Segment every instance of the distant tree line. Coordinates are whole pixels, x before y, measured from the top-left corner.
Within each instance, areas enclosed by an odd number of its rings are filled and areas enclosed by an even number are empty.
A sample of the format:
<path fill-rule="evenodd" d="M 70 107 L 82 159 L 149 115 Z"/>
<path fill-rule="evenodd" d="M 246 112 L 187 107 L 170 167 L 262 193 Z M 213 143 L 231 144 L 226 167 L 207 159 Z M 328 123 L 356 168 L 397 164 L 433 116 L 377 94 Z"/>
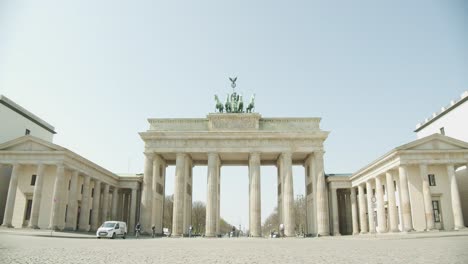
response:
<path fill-rule="evenodd" d="M 192 204 L 192 222 L 193 234 L 197 234 L 202 235 L 205 233 L 206 215 L 206 206 L 204 202 L 198 201 L 194 201 Z M 163 223 L 163 227 L 172 230 L 173 210 L 173 195 L 165 196 L 164 206 Z M 226 221 L 222 217 L 220 220 L 220 233 L 223 234 L 230 232 L 232 225 Z"/>

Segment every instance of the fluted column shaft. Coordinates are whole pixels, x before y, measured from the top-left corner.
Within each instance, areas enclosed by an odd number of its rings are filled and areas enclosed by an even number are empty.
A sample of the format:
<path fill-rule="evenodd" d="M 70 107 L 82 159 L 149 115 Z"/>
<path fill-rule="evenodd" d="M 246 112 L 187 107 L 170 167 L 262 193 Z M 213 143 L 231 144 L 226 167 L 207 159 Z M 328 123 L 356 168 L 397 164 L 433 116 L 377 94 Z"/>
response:
<path fill-rule="evenodd" d="M 400 166 L 399 168 L 400 190 L 401 194 L 400 195 L 401 199 L 400 203 L 401 211 L 403 221 L 403 231 L 408 232 L 413 231 L 412 217 L 410 201 L 408 185 L 407 172 L 407 170 L 405 166 Z"/>
<path fill-rule="evenodd" d="M 285 234 L 287 236 L 295 236 L 295 224 L 294 201 L 293 183 L 292 164 L 292 153 L 282 153 L 282 167 L 284 175 L 284 180 L 283 211 Z"/>
<path fill-rule="evenodd" d="M 210 237 L 214 237 L 216 234 L 217 207 L 217 197 L 218 179 L 217 175 L 219 159 L 218 155 L 215 153 L 208 153 L 208 164 L 207 187 L 207 196 L 206 215 L 206 219 L 205 236 Z"/>
<path fill-rule="evenodd" d="M 389 227 L 389 231 L 392 232 L 397 232 L 399 231 L 398 226 L 398 212 L 396 206 L 395 188 L 394 183 L 393 176 L 391 172 L 386 172 L 386 183 L 387 199 L 388 203 L 387 207 L 388 209 Z"/>
<path fill-rule="evenodd" d="M 153 155 L 149 154 L 145 154 L 145 160 L 143 181 L 142 188 L 141 199 L 140 214 L 140 218 L 141 232 L 148 235 L 151 231 L 151 224 L 152 202 L 152 190 L 153 168 Z"/>
<path fill-rule="evenodd" d="M 191 224 L 192 201 L 191 193 L 192 179 L 192 163 L 191 159 L 188 155 L 185 162 L 184 181 L 184 206 L 183 233 L 188 235 L 188 231 Z"/>
<path fill-rule="evenodd" d="M 132 188 L 131 193 L 130 213 L 129 226 L 129 233 L 134 233 L 135 231 L 136 212 L 137 202 L 137 190 L 136 188 Z"/>
<path fill-rule="evenodd" d="M 63 165 L 59 164 L 61 165 L 57 165 L 56 174 L 54 185 L 52 203 L 52 212 L 50 217 L 49 228 L 50 229 L 58 230 L 59 228 L 60 219 L 62 219 L 62 215 L 60 213 L 60 209 L 62 206 L 64 202 L 63 192 L 64 190 L 64 173 L 65 169 Z"/>
<path fill-rule="evenodd" d="M 447 164 L 447 171 L 450 183 L 451 198 L 452 208 L 454 219 L 454 229 L 456 230 L 465 229 L 463 216 L 461 204 L 459 191 L 456 177 L 454 165 L 453 164 L 449 164 L 448 166 Z"/>
<path fill-rule="evenodd" d="M 352 221 L 353 231 L 353 235 L 355 235 L 359 233 L 358 211 L 357 206 L 356 192 L 355 188 L 351 188 L 350 190 L 351 192 L 351 196 L 350 194 L 351 200 L 351 209 Z"/>
<path fill-rule="evenodd" d="M 118 212 L 117 214 L 119 196 L 118 192 L 118 188 L 116 187 L 113 188 L 112 197 L 112 207 L 111 214 L 112 220 L 118 220 Z"/>
<path fill-rule="evenodd" d="M 45 165 L 43 164 L 38 164 L 36 174 L 36 180 L 34 188 L 33 198 L 31 212 L 31 217 L 29 223 L 29 227 L 36 229 L 39 229 L 38 222 L 40 211 L 40 209 L 42 194 L 43 181 L 44 177 Z"/>
<path fill-rule="evenodd" d="M 96 231 L 99 226 L 100 226 L 99 219 L 100 206 L 101 182 L 98 180 L 93 180 L 95 181 L 94 185 L 93 202 L 92 212 L 91 219 L 91 230 Z"/>
<path fill-rule="evenodd" d="M 108 220 L 109 199 L 109 191 L 110 187 L 109 184 L 105 183 L 104 184 L 103 195 L 102 210 L 101 221 L 103 222 Z"/>
<path fill-rule="evenodd" d="M 183 236 L 184 205 L 184 201 L 185 197 L 184 193 L 185 177 L 185 170 L 186 154 L 182 153 L 178 153 L 176 156 L 176 170 L 175 175 L 174 194 L 173 217 L 172 236 Z"/>
<path fill-rule="evenodd" d="M 337 189 L 335 188 L 331 188 L 332 209 L 333 223 L 333 235 L 335 236 L 339 236 L 341 235 L 339 229 L 339 217 L 337 195 Z"/>
<path fill-rule="evenodd" d="M 68 201 L 68 206 L 66 218 L 65 229 L 68 230 L 76 230 L 77 217 L 78 203 L 78 180 L 79 172 L 75 170 L 72 173 L 70 181 L 70 187 Z"/>
<path fill-rule="evenodd" d="M 250 219 L 249 225 L 250 231 L 250 235 L 254 237 L 261 237 L 261 193 L 260 158 L 260 153 L 251 153 L 249 160 L 249 175 L 250 173 L 249 181 L 250 179 L 249 188 L 249 197 L 250 213 L 249 211 Z"/>
<path fill-rule="evenodd" d="M 13 227 L 12 222 L 12 220 L 14 208 L 16 196 L 17 187 L 18 183 L 18 177 L 20 166 L 20 164 L 13 164 L 13 166 L 9 185 L 7 197 L 7 200 L 5 208 L 4 217 L 2 226 L 11 227 Z"/>
<path fill-rule="evenodd" d="M 325 179 L 323 157 L 323 152 L 319 151 L 314 153 L 314 165 L 317 182 L 317 196 L 316 200 L 317 206 L 317 236 L 329 236 L 329 221 L 328 202 L 326 186 Z"/>
<path fill-rule="evenodd" d="M 373 193 L 372 188 L 372 184 L 369 179 L 368 181 L 366 181 L 367 202 L 368 219 L 369 227 L 369 231 L 370 233 L 374 233 L 376 232 L 375 225 L 374 216 L 374 212 L 372 202 Z"/>
<path fill-rule="evenodd" d="M 384 198 L 383 189 L 383 185 L 381 176 L 380 175 L 375 178 L 375 183 L 376 187 L 375 188 L 376 192 L 377 208 L 378 229 L 378 232 L 381 233 L 387 232 L 387 224 L 385 210 Z"/>
<path fill-rule="evenodd" d="M 367 212 L 367 208 L 365 195 L 364 192 L 364 188 L 363 184 L 362 184 L 358 185 L 359 214 L 361 234 L 364 234 L 368 232 Z"/>
<path fill-rule="evenodd" d="M 84 175 L 83 178 L 83 191 L 82 195 L 81 206 L 79 224 L 79 230 L 82 231 L 88 231 L 89 229 L 89 217 L 90 209 L 89 211 L 90 193 L 90 178 L 88 175 Z"/>
<path fill-rule="evenodd" d="M 430 189 L 428 176 L 427 169 L 428 171 L 427 164 L 420 164 L 420 174 L 422 181 L 422 186 L 424 205 L 425 214 L 426 226 L 426 230 L 433 230 L 435 227 L 435 223 L 433 214 L 432 197 L 431 191 Z"/>

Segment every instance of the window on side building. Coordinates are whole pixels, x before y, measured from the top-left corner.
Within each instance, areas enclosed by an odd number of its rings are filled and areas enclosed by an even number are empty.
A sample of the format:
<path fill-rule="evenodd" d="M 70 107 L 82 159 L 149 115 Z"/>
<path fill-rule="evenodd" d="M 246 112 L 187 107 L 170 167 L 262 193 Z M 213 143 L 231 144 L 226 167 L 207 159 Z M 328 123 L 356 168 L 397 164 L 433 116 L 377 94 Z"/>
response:
<path fill-rule="evenodd" d="M 435 175 L 433 174 L 428 174 L 429 186 L 436 186 Z"/>
<path fill-rule="evenodd" d="M 445 135 L 445 131 L 444 127 L 441 127 L 440 129 L 440 133 L 441 135 Z"/>
<path fill-rule="evenodd" d="M 36 181 L 36 177 L 37 177 L 34 173 L 31 178 L 31 183 L 30 184 L 31 186 L 35 186 Z"/>

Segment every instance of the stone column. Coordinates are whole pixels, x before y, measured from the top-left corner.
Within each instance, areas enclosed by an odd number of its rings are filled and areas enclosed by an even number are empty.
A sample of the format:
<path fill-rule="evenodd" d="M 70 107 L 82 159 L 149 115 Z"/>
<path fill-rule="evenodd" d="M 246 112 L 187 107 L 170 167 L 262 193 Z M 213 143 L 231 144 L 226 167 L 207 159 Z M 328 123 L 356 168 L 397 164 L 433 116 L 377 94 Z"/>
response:
<path fill-rule="evenodd" d="M 207 193 L 206 218 L 205 237 L 214 237 L 216 234 L 217 204 L 217 190 L 218 186 L 217 179 L 217 170 L 219 162 L 219 157 L 217 153 L 208 153 L 208 158 Z"/>
<path fill-rule="evenodd" d="M 429 231 L 435 229 L 435 223 L 433 214 L 432 197 L 430 189 L 428 176 L 427 169 L 427 164 L 420 164 L 420 174 L 422 181 L 422 186 L 424 205 L 425 214 L 426 226 L 426 230 Z"/>
<path fill-rule="evenodd" d="M 68 230 L 76 230 L 77 219 L 78 201 L 78 180 L 79 172 L 75 170 L 72 173 L 70 181 L 70 188 L 68 200 L 68 207 L 67 211 L 65 229 Z"/>
<path fill-rule="evenodd" d="M 217 191 L 217 195 L 216 212 L 217 210 L 216 217 L 216 232 L 217 236 L 220 235 L 220 177 L 221 165 L 219 161 L 217 171 L 217 178 L 218 184 Z"/>
<path fill-rule="evenodd" d="M 166 166 L 163 159 L 158 155 L 154 155 L 153 166 L 153 202 L 152 223 L 155 227 L 155 231 L 158 235 L 163 233 L 163 229 L 164 197 L 164 184 L 165 184 L 164 180 L 165 168 Z"/>
<path fill-rule="evenodd" d="M 249 223 L 250 231 L 250 235 L 254 237 L 261 237 L 261 187 L 260 164 L 260 153 L 251 153 L 249 159 L 249 177 L 250 181 L 249 186 L 249 200 L 250 213 L 249 211 L 250 219 Z"/>
<path fill-rule="evenodd" d="M 288 153 L 282 153 L 282 166 L 284 177 L 284 185 L 283 204 L 285 235 L 289 237 L 290 235 L 291 237 L 295 236 L 295 224 L 294 201 L 293 183 L 292 166 L 292 154 L 287 152 Z"/>
<path fill-rule="evenodd" d="M 109 191 L 110 187 L 109 184 L 105 183 L 103 183 L 104 185 L 103 195 L 102 210 L 101 221 L 103 222 L 108 220 L 108 216 L 109 198 Z"/>
<path fill-rule="evenodd" d="M 337 195 L 337 189 L 335 188 L 330 188 L 331 190 L 332 205 L 333 227 L 333 235 L 335 236 L 339 236 L 341 235 L 339 229 L 339 217 Z"/>
<path fill-rule="evenodd" d="M 184 206 L 183 233 L 188 235 L 188 231 L 191 224 L 191 218 L 192 200 L 191 196 L 192 176 L 192 162 L 190 156 L 187 155 L 184 171 L 184 186 L 183 190 L 184 194 Z"/>
<path fill-rule="evenodd" d="M 142 188 L 141 198 L 140 215 L 140 220 L 141 230 L 142 234 L 151 234 L 151 224 L 152 202 L 152 189 L 153 167 L 153 154 L 145 154 L 145 160 L 143 181 Z"/>
<path fill-rule="evenodd" d="M 111 214 L 112 220 L 118 220 L 118 212 L 117 214 L 118 202 L 119 199 L 118 188 L 116 187 L 113 188 L 112 199 L 112 209 Z"/>
<path fill-rule="evenodd" d="M 392 174 L 390 171 L 386 172 L 386 186 L 388 205 L 387 205 L 389 216 L 388 214 L 389 222 L 389 226 L 390 224 L 389 231 L 392 232 L 399 232 L 398 225 L 398 214 L 396 206 L 395 188 Z"/>
<path fill-rule="evenodd" d="M 177 153 L 176 158 L 176 166 L 174 190 L 174 196 L 173 215 L 172 236 L 177 237 L 182 236 L 184 232 L 183 228 L 184 214 L 184 201 L 185 197 L 184 193 L 185 177 L 185 164 L 187 157 L 187 155 L 183 153 Z"/>
<path fill-rule="evenodd" d="M 378 227 L 378 232 L 381 233 L 387 232 L 387 223 L 385 211 L 384 197 L 383 190 L 383 185 L 382 180 L 380 175 L 379 175 L 375 178 L 375 182 L 376 186 L 375 188 L 376 192 L 377 207 Z"/>
<path fill-rule="evenodd" d="M 13 166 L 9 185 L 7 197 L 7 200 L 5 208 L 4 217 L 2 226 L 13 228 L 12 221 L 13 214 L 15 202 L 17 188 L 18 182 L 18 177 L 20 166 L 20 164 L 15 163 Z"/>
<path fill-rule="evenodd" d="M 407 171 L 406 167 L 401 165 L 399 168 L 400 190 L 400 195 L 401 199 L 400 204 L 403 223 L 403 230 L 404 232 L 408 232 L 413 231 L 412 218 L 410 202 L 409 191 L 408 186 Z"/>
<path fill-rule="evenodd" d="M 284 222 L 283 215 L 283 186 L 284 188 L 283 181 L 283 175 L 281 163 L 281 156 L 280 156 L 277 161 L 277 167 L 276 165 L 277 171 L 277 199 L 278 203 L 277 207 L 278 213 L 278 221 L 280 224 Z"/>
<path fill-rule="evenodd" d="M 369 231 L 370 233 L 374 233 L 376 232 L 375 228 L 374 213 L 372 202 L 373 193 L 372 188 L 372 184 L 370 181 L 372 180 L 367 180 L 369 181 L 366 181 L 367 202 L 368 219 L 369 227 Z"/>
<path fill-rule="evenodd" d="M 448 176 L 450 183 L 451 198 L 452 208 L 454 219 L 454 229 L 456 230 L 465 229 L 460 198 L 458 186 L 455 171 L 454 165 L 452 164 L 448 164 L 447 166 L 447 170 Z"/>
<path fill-rule="evenodd" d="M 52 199 L 52 208 L 49 225 L 49 229 L 58 230 L 59 228 L 60 219 L 62 218 L 62 215 L 60 215 L 60 209 L 62 205 L 64 202 L 63 192 L 64 186 L 64 172 L 65 170 L 64 165 L 60 164 L 57 167 Z"/>
<path fill-rule="evenodd" d="M 40 211 L 41 200 L 42 194 L 42 190 L 44 174 L 45 166 L 44 164 L 38 164 L 36 174 L 36 180 L 34 188 L 33 198 L 31 211 L 31 215 L 29 223 L 29 228 L 39 229 L 38 222 Z"/>
<path fill-rule="evenodd" d="M 99 217 L 100 207 L 99 209 L 100 201 L 100 196 L 101 192 L 100 191 L 101 187 L 101 183 L 100 181 L 95 179 L 94 182 L 93 204 L 92 210 L 91 221 L 91 230 L 95 232 L 100 225 L 99 221 Z"/>
<path fill-rule="evenodd" d="M 317 182 L 317 196 L 316 200 L 317 204 L 317 236 L 329 236 L 329 217 L 327 192 L 326 187 L 324 170 L 323 155 L 323 151 L 318 151 L 314 153 L 314 165 Z"/>
<path fill-rule="evenodd" d="M 359 230 L 358 213 L 357 205 L 355 188 L 351 188 L 350 190 L 351 194 L 350 193 L 351 201 L 351 207 L 352 221 L 353 231 L 353 235 L 355 235 L 359 234 Z"/>
<path fill-rule="evenodd" d="M 129 233 L 134 233 L 135 229 L 136 212 L 137 202 L 137 190 L 136 188 L 132 188 L 131 195 L 130 215 L 130 216 L 128 229 Z"/>
<path fill-rule="evenodd" d="M 365 199 L 364 188 L 363 184 L 359 184 L 361 185 L 358 185 L 358 194 L 359 206 L 360 224 L 361 234 L 364 234 L 368 232 L 367 213 L 367 207 Z"/>
<path fill-rule="evenodd" d="M 88 175 L 84 175 L 83 178 L 83 190 L 81 204 L 80 216 L 79 225 L 79 230 L 82 231 L 89 231 L 89 211 L 90 191 L 90 178 Z"/>

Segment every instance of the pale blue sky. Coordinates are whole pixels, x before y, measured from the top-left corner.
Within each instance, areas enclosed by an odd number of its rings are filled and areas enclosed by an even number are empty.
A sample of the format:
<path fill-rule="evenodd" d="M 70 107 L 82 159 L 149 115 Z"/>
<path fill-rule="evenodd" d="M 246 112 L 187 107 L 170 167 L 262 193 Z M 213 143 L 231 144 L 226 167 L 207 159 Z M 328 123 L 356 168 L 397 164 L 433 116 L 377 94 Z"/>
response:
<path fill-rule="evenodd" d="M 202 117 L 213 110 L 213 93 L 224 95 L 230 90 L 228 76 L 238 76 L 238 90 L 248 97 L 255 92 L 257 111 L 266 117 L 284 117 L 305 116 L 322 117 L 322 129 L 332 131 L 326 143 L 325 167 L 328 173 L 353 172 L 396 146 L 415 139 L 414 126 L 468 89 L 468 3 L 464 1 L 181 1 L 16 1 L 0 0 L 0 92 L 55 126 L 57 131 L 55 142 L 72 150 L 114 172 L 141 172 L 143 167 L 143 145 L 137 132 L 147 130 L 147 118 Z M 248 224 L 247 167 L 223 167 L 221 215 L 233 224 Z M 276 204 L 276 169 L 265 167 L 262 171 L 262 221 Z M 206 201 L 206 168 L 195 168 L 194 199 Z M 304 192 L 304 171 L 298 166 L 295 172 L 295 194 Z M 173 168 L 170 168 L 166 193 L 173 193 Z"/>

